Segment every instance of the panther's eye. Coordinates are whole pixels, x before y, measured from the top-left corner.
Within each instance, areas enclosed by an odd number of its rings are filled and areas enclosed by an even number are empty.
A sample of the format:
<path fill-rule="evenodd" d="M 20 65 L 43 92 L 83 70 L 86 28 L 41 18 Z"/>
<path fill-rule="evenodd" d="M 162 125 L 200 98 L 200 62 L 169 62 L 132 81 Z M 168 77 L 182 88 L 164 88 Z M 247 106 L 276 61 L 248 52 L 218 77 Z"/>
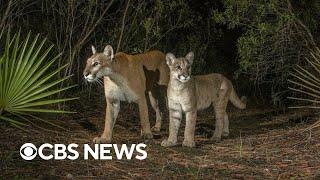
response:
<path fill-rule="evenodd" d="M 178 70 L 181 70 L 182 69 L 181 66 L 177 65 L 179 66 L 176 66 L 177 71 Z"/>
<path fill-rule="evenodd" d="M 100 64 L 98 62 L 94 62 L 93 66 L 96 66 Z"/>

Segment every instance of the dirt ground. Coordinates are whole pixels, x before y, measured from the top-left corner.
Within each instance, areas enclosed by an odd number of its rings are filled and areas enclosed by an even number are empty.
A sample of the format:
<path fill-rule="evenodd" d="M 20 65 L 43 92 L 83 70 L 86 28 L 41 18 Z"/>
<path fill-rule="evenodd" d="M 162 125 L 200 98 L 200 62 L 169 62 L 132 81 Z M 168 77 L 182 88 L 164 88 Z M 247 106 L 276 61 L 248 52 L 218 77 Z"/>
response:
<path fill-rule="evenodd" d="M 80 145 L 92 142 L 93 138 L 101 133 L 104 125 L 104 105 L 103 100 L 79 101 L 73 108 L 80 113 L 58 118 L 59 120 L 51 121 L 64 127 L 63 130 L 38 122 L 34 125 L 29 127 L 25 131 L 19 130 L 5 123 L 0 123 L 0 179 L 17 178 L 15 179 L 28 178 L 53 179 L 62 178 L 89 179 L 93 178 L 110 179 L 221 179 L 320 179 L 320 130 L 305 130 L 317 119 L 312 111 L 302 110 L 296 110 L 278 111 L 273 109 L 250 107 L 246 111 L 229 108 L 230 126 L 230 137 L 225 139 L 218 143 L 208 141 L 214 130 L 214 118 L 210 110 L 199 113 L 196 129 L 196 148 L 186 148 L 181 146 L 184 126 L 180 129 L 179 146 L 170 148 L 165 148 L 160 146 L 161 141 L 167 136 L 167 127 L 168 120 L 166 115 L 163 131 L 155 135 L 155 139 L 146 142 L 148 156 L 147 160 L 83 160 L 80 147 L 80 157 L 76 160 L 42 160 L 38 157 L 31 161 L 24 161 L 19 154 L 20 146 L 27 142 L 31 142 L 38 146 L 44 143 L 60 143 L 64 144 L 75 143 Z M 123 103 L 114 131 L 114 141 L 118 144 L 127 143 L 127 144 L 144 142 L 139 138 L 140 130 L 137 106 Z M 152 125 L 155 117 L 152 111 L 150 117 Z M 42 131 L 38 126 L 48 129 Z"/>

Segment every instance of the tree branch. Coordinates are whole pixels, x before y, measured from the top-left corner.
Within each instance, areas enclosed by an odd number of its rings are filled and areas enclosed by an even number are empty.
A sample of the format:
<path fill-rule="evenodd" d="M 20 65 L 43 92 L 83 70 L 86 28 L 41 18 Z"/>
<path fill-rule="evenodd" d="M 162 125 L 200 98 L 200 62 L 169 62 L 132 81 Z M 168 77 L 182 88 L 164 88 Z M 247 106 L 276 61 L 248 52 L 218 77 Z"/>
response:
<path fill-rule="evenodd" d="M 0 28 L 3 28 L 4 25 L 10 11 L 12 3 L 12 0 L 10 0 L 8 3 L 6 10 L 1 20 Z"/>
<path fill-rule="evenodd" d="M 126 8 L 124 12 L 123 18 L 122 20 L 122 24 L 121 31 L 117 46 L 116 52 L 118 52 L 120 49 L 122 39 L 123 35 L 123 33 L 125 25 L 125 20 L 127 12 L 130 2 L 130 0 L 128 0 Z"/>

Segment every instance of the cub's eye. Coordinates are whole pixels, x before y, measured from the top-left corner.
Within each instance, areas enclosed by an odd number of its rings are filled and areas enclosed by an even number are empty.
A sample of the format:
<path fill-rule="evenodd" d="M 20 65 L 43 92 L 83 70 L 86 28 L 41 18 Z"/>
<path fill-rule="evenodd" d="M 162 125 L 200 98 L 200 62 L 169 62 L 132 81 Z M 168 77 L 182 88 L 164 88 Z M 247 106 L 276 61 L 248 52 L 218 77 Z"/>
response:
<path fill-rule="evenodd" d="M 98 62 L 94 62 L 93 66 L 96 66 L 100 64 Z"/>
<path fill-rule="evenodd" d="M 176 67 L 177 70 L 181 70 L 182 69 L 181 66 L 176 66 Z"/>

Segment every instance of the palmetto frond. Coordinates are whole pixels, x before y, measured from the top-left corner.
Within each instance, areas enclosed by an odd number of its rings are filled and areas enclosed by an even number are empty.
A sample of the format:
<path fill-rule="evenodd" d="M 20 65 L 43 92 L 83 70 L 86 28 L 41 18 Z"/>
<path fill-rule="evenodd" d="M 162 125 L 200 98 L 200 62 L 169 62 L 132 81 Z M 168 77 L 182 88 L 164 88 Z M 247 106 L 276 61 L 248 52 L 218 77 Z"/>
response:
<path fill-rule="evenodd" d="M 49 54 L 51 51 L 53 46 L 45 47 L 46 40 L 40 40 L 39 35 L 31 39 L 31 35 L 30 32 L 24 40 L 21 40 L 20 33 L 16 33 L 12 38 L 8 32 L 5 43 L 4 49 L 0 51 L 0 119 L 7 121 L 15 125 L 22 125 L 16 120 L 14 120 L 4 114 L 19 115 L 27 115 L 33 113 L 38 113 L 42 112 L 49 113 L 65 113 L 69 111 L 49 109 L 44 106 L 48 105 L 73 100 L 78 98 L 60 98 L 56 99 L 52 97 L 58 93 L 67 90 L 75 86 L 70 86 L 62 88 L 59 88 L 58 84 L 68 79 L 70 77 L 66 77 L 59 79 L 55 79 L 56 76 L 65 66 L 60 67 L 52 70 L 52 66 L 59 56 L 57 56 L 50 58 Z"/>
<path fill-rule="evenodd" d="M 291 74 L 290 85 L 289 89 L 293 91 L 296 94 L 295 97 L 290 97 L 288 98 L 299 102 L 298 103 L 297 105 L 289 108 L 307 108 L 320 109 L 320 50 L 318 47 L 315 51 L 311 52 L 311 58 L 306 58 L 308 65 L 307 67 L 297 66 Z M 312 126 L 313 128 L 318 127 L 320 126 L 320 121 L 318 122 Z"/>

